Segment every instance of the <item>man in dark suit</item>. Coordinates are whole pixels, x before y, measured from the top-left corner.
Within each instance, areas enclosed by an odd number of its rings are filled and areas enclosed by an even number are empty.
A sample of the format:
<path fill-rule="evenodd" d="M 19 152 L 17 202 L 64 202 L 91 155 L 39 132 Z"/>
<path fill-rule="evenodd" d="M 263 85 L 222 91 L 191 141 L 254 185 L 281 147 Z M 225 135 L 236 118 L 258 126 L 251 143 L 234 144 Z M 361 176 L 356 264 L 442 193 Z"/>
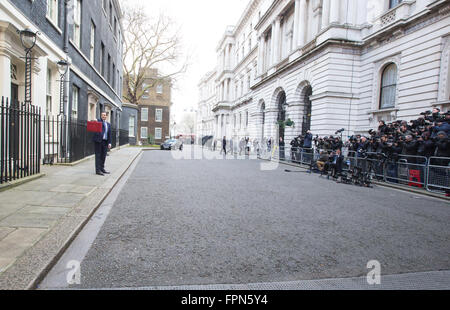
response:
<path fill-rule="evenodd" d="M 93 137 L 93 141 L 95 146 L 95 162 L 96 174 L 102 176 L 110 173 L 105 170 L 105 163 L 107 151 L 109 149 L 111 149 L 112 140 L 111 135 L 111 125 L 106 121 L 107 115 L 104 111 L 101 115 L 101 119 L 97 120 L 102 123 L 102 133 L 95 133 Z"/>

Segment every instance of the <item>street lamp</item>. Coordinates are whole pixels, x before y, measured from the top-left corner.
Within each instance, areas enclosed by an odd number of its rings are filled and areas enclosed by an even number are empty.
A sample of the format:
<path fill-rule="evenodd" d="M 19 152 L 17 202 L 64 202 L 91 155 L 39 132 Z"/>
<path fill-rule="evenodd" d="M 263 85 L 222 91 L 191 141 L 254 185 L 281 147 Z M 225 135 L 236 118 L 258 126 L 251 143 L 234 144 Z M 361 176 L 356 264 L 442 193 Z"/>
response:
<path fill-rule="evenodd" d="M 39 32 L 34 32 L 28 28 L 24 29 L 26 30 L 19 31 L 21 43 L 25 51 L 25 104 L 30 105 L 32 102 L 31 86 L 32 64 L 32 50 L 36 43 L 36 39 Z"/>
<path fill-rule="evenodd" d="M 20 36 L 21 42 L 26 51 L 31 51 L 31 49 L 35 46 L 37 35 L 38 34 L 34 32 L 28 28 L 27 29 L 20 31 Z"/>

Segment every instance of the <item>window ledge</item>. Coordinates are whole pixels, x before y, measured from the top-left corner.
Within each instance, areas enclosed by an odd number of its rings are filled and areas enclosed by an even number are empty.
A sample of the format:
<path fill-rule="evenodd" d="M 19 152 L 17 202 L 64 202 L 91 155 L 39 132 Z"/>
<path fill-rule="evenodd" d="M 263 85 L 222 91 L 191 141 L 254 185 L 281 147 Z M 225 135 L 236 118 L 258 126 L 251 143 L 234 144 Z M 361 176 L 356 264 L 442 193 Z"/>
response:
<path fill-rule="evenodd" d="M 384 113 L 397 112 L 400 110 L 397 108 L 387 108 L 385 109 L 371 110 L 366 113 L 369 114 L 377 114 Z"/>

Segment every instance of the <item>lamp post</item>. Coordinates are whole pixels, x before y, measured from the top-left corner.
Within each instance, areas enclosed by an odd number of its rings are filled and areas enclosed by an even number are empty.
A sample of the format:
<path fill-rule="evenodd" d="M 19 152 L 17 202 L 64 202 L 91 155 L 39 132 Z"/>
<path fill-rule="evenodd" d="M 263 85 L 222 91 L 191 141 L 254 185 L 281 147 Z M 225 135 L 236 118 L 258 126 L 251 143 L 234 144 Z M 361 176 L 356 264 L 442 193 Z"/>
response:
<path fill-rule="evenodd" d="M 24 29 L 26 30 L 19 31 L 21 43 L 25 51 L 25 104 L 31 105 L 32 101 L 31 82 L 32 84 L 32 50 L 35 45 L 38 32 L 34 32 L 28 28 Z"/>
<path fill-rule="evenodd" d="M 67 101 L 66 89 L 65 88 L 66 78 L 66 74 L 68 70 L 69 64 L 66 60 L 62 59 L 57 63 L 58 67 L 58 70 L 60 74 L 60 108 L 59 113 L 60 115 L 64 113 L 64 107 Z"/>
<path fill-rule="evenodd" d="M 63 158 L 65 158 L 66 150 L 66 117 L 64 114 L 64 108 L 66 104 L 67 100 L 66 89 L 65 85 L 66 81 L 66 74 L 68 70 L 69 64 L 65 59 L 61 59 L 57 64 L 60 75 L 60 106 L 58 118 L 61 117 L 60 127 L 60 134 L 61 132 L 60 139 L 61 153 Z"/>

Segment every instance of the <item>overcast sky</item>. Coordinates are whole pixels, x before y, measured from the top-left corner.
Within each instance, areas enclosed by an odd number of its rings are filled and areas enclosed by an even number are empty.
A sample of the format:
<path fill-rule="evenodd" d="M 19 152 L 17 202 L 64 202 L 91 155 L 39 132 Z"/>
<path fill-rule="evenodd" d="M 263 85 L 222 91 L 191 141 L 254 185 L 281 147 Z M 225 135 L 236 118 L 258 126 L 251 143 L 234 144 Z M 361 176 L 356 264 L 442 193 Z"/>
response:
<path fill-rule="evenodd" d="M 228 25 L 235 25 L 238 21 L 249 1 L 249 0 L 147 0 L 127 0 L 131 5 L 135 4 L 144 5 L 147 11 L 148 15 L 154 15 L 162 12 L 171 17 L 178 23 L 181 28 L 184 47 L 186 52 L 192 55 L 190 61 L 191 65 L 183 78 L 179 80 L 172 94 L 172 100 L 173 104 L 172 112 L 175 116 L 177 123 L 181 120 L 184 109 L 196 108 L 198 101 L 198 90 L 197 86 L 202 76 L 215 67 L 217 59 L 215 50 Z"/>

